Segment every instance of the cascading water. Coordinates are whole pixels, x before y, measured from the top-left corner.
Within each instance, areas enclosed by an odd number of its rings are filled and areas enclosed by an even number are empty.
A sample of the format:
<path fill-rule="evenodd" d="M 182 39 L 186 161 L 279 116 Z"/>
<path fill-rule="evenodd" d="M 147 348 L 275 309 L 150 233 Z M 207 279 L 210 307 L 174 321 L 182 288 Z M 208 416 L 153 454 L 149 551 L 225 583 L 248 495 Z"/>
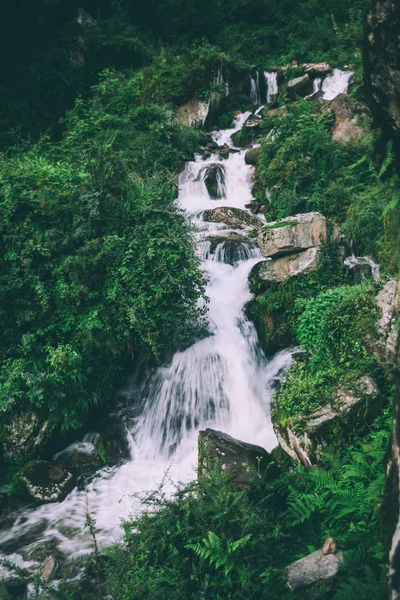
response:
<path fill-rule="evenodd" d="M 322 84 L 322 91 L 324 100 L 332 100 L 338 95 L 342 93 L 346 93 L 351 79 L 354 73 L 351 71 L 343 71 L 339 69 L 333 69 L 332 73 L 327 76 L 324 80 Z"/>
<path fill-rule="evenodd" d="M 250 92 L 250 99 L 252 104 L 255 105 L 259 106 L 261 104 L 260 95 L 260 88 L 259 73 L 260 72 L 256 71 L 255 76 L 254 78 L 250 73 L 250 85 L 251 83 Z"/>
<path fill-rule="evenodd" d="M 272 100 L 278 93 L 278 72 L 272 72 L 264 71 L 264 76 L 266 84 L 267 93 L 266 100 L 267 104 L 270 104 Z"/>
<path fill-rule="evenodd" d="M 269 401 L 274 383 L 280 372 L 291 365 L 291 351 L 283 351 L 268 362 L 258 344 L 255 328 L 245 317 L 243 307 L 251 298 L 247 277 L 254 264 L 261 260 L 259 249 L 241 230 L 233 230 L 223 223 L 210 223 L 203 220 L 203 210 L 225 206 L 243 208 L 251 199 L 251 167 L 245 164 L 244 151 L 231 153 L 223 163 L 225 197 L 217 200 L 210 199 L 203 177 L 207 167 L 215 163 L 222 163 L 216 154 L 203 161 L 199 156 L 187 165 L 180 178 L 179 202 L 197 226 L 198 248 L 203 268 L 208 274 L 207 294 L 209 298 L 209 335 L 185 350 L 176 353 L 170 364 L 157 369 L 146 378 L 139 391 L 141 409 L 133 427 L 128 433 L 132 457 L 130 461 L 118 467 L 104 469 L 98 472 L 85 491 L 73 490 L 63 502 L 26 509 L 14 515 L 11 526 L 0 531 L 0 552 L 25 561 L 35 561 L 39 551 L 55 551 L 67 560 L 90 552 L 91 540 L 85 525 L 87 506 L 96 522 L 97 542 L 101 546 L 115 542 L 121 535 L 120 520 L 141 508 L 140 500 L 131 495 L 153 490 L 159 485 L 168 469 L 170 479 L 184 481 L 195 477 L 198 431 L 207 427 L 219 429 L 240 439 L 272 449 L 276 443 L 269 416 Z M 231 129 L 214 133 L 213 138 L 220 145 L 232 145 L 231 135 L 243 125 L 250 113 L 239 115 Z M 35 562 L 23 562 L 28 568 Z M 86 444 L 92 443 L 93 439 L 85 439 Z"/>

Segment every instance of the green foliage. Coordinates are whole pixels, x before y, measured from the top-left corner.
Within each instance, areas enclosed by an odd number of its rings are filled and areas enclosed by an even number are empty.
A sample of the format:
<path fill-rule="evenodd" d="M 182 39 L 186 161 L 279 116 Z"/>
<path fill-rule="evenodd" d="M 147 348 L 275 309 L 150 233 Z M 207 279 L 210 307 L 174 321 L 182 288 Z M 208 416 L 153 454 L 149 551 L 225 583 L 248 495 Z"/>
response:
<path fill-rule="evenodd" d="M 376 303 L 374 286 L 360 285 L 356 286 L 342 286 L 327 290 L 310 299 L 304 306 L 304 301 L 297 300 L 297 305 L 302 307 L 297 326 L 297 338 L 307 352 L 306 358 L 294 364 L 275 398 L 273 410 L 276 419 L 284 426 L 289 420 L 295 427 L 296 417 L 313 412 L 332 398 L 332 393 L 340 387 L 354 386 L 358 379 L 364 375 L 379 371 L 375 359 L 371 357 L 368 345 L 376 334 L 376 323 L 379 317 L 379 310 Z"/>
<path fill-rule="evenodd" d="M 331 142 L 332 113 L 323 106 L 303 101 L 287 107 L 289 112 L 274 116 L 274 133 L 263 140 L 260 160 L 256 178 L 256 189 L 270 192 L 266 214 L 269 220 L 284 218 L 300 212 L 317 211 L 342 224 L 343 231 L 353 242 L 358 253 L 372 256 L 390 273 L 396 274 L 400 264 L 399 235 L 400 213 L 399 209 L 400 185 L 398 175 L 392 173 L 394 157 L 391 144 L 387 145 L 385 154 L 376 162 L 374 141 L 366 126 L 363 137 L 358 143 Z"/>
<path fill-rule="evenodd" d="M 180 600 L 221 598 L 226 599 L 271 598 L 282 599 L 290 597 L 285 587 L 281 569 L 287 559 L 284 547 L 276 544 L 282 539 L 281 526 L 283 522 L 282 501 L 280 494 L 276 496 L 264 488 L 259 488 L 254 494 L 232 488 L 227 475 L 217 466 L 199 483 L 194 482 L 185 488 L 178 488 L 171 499 L 161 489 L 145 499 L 148 510 L 138 517 L 125 523 L 125 543 L 116 546 L 108 552 L 108 564 L 105 573 L 108 589 L 115 600 L 154 598 Z"/>
<path fill-rule="evenodd" d="M 89 102 L 79 99 L 66 118 L 64 139 L 58 144 L 51 144 L 45 139 L 28 148 L 0 158 L 0 187 L 1 201 L 0 228 L 2 237 L 0 283 L 2 340 L 0 346 L 0 408 L 6 414 L 30 407 L 65 429 L 80 426 L 89 409 L 110 398 L 117 373 L 140 355 L 157 357 L 186 341 L 199 315 L 196 306 L 202 287 L 202 279 L 185 215 L 175 204 L 176 190 L 170 172 L 176 171 L 197 145 L 197 134 L 188 128 L 177 126 L 170 111 L 159 106 L 138 104 L 138 77 L 126 78 L 112 71 L 105 71 Z"/>

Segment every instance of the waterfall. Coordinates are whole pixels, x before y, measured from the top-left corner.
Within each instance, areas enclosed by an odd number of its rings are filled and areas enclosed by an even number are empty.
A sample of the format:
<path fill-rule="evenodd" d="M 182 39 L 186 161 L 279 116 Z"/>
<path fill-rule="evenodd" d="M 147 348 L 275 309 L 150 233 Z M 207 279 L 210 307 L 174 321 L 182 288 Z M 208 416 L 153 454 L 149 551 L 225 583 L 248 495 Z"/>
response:
<path fill-rule="evenodd" d="M 332 100 L 338 95 L 342 93 L 346 93 L 350 82 L 353 75 L 353 71 L 343 71 L 339 69 L 333 69 L 332 73 L 327 76 L 324 80 L 322 84 L 323 100 Z"/>
<path fill-rule="evenodd" d="M 271 103 L 272 98 L 278 94 L 278 72 L 272 72 L 264 71 L 264 77 L 265 79 L 267 92 L 266 99 L 267 104 Z"/>
<path fill-rule="evenodd" d="M 243 230 L 236 230 L 223 223 L 204 222 L 203 214 L 206 209 L 226 206 L 244 209 L 245 205 L 251 201 L 252 167 L 245 164 L 245 151 L 231 153 L 223 163 L 225 175 L 223 199 L 211 200 L 201 175 L 211 164 L 222 163 L 217 153 L 204 160 L 199 156 L 187 164 L 179 179 L 179 202 L 197 229 L 198 252 L 208 281 L 206 293 L 209 299 L 209 335 L 174 355 L 170 363 L 151 371 L 135 388 L 125 390 L 125 397 L 139 398 L 138 415 L 128 434 L 132 457 L 126 464 L 99 470 L 84 492 L 75 488 L 63 502 L 26 508 L 15 514 L 9 528 L 0 530 L 0 552 L 12 556 L 14 552 L 31 566 L 38 560 L 43 549 L 63 557 L 68 564 L 91 551 L 92 540 L 85 526 L 87 506 L 96 523 L 96 537 L 100 548 L 121 538 L 120 520 L 142 509 L 138 496 L 157 488 L 163 480 L 167 470 L 171 481 L 187 481 L 195 477 L 198 431 L 207 427 L 219 429 L 242 440 L 260 445 L 270 450 L 277 444 L 269 414 L 272 389 L 282 370 L 290 367 L 292 359 L 291 351 L 283 351 L 268 361 L 259 347 L 255 326 L 246 318 L 243 307 L 252 298 L 248 284 L 248 276 L 253 266 L 262 259 L 259 249 Z M 221 146 L 232 145 L 231 134 L 242 127 L 250 113 L 245 113 L 236 118 L 231 129 L 213 133 L 213 139 Z M 95 443 L 93 435 L 84 437 L 85 443 Z M 166 482 L 165 491 L 173 491 L 173 484 Z M 254 94 L 259 89 L 254 79 Z"/>
<path fill-rule="evenodd" d="M 261 103 L 260 96 L 260 88 L 259 73 L 260 72 L 256 71 L 255 75 L 255 79 L 250 73 L 250 81 L 251 85 L 250 90 L 250 100 L 253 105 L 257 105 L 258 107 Z"/>
<path fill-rule="evenodd" d="M 379 280 L 380 276 L 380 272 L 379 265 L 373 261 L 368 257 L 357 257 L 353 254 L 344 260 L 344 263 L 350 270 L 356 267 L 363 267 L 367 266 L 370 270 L 372 277 L 375 281 Z"/>

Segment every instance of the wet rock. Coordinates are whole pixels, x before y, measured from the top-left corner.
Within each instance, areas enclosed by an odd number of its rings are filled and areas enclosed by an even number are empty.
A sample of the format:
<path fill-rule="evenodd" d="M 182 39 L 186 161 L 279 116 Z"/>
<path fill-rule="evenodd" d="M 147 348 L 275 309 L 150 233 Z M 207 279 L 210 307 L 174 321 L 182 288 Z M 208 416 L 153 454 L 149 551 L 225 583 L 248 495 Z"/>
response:
<path fill-rule="evenodd" d="M 239 228 L 261 228 L 262 222 L 258 218 L 241 209 L 229 207 L 220 207 L 213 209 L 209 209 L 203 212 L 205 222 L 213 222 L 224 223 L 230 227 Z"/>
<path fill-rule="evenodd" d="M 288 94 L 291 98 L 295 98 L 298 96 L 304 97 L 308 95 L 312 94 L 313 88 L 313 84 L 308 74 L 302 76 L 291 80 L 287 83 L 282 86 L 282 92 Z"/>
<path fill-rule="evenodd" d="M 192 127 L 202 127 L 204 124 L 208 113 L 209 107 L 208 103 L 202 102 L 196 99 L 193 99 L 181 106 L 177 110 L 177 122 L 181 124 L 188 125 Z"/>
<path fill-rule="evenodd" d="M 225 170 L 224 166 L 218 163 L 214 163 L 204 169 L 201 173 L 209 195 L 210 199 L 220 199 L 226 196 L 225 176 Z"/>
<path fill-rule="evenodd" d="M 321 76 L 326 75 L 330 73 L 332 69 L 330 65 L 326 62 L 323 62 L 319 63 L 306 63 L 301 66 L 305 69 L 305 72 L 311 75 L 316 75 Z"/>
<path fill-rule="evenodd" d="M 360 140 L 362 136 L 362 129 L 359 124 L 359 120 L 355 112 L 354 102 L 345 94 L 340 94 L 330 103 L 335 116 L 335 123 L 332 132 L 332 140 L 346 143 Z"/>
<path fill-rule="evenodd" d="M 328 235 L 326 218 L 318 212 L 312 212 L 310 213 L 300 214 L 277 221 L 269 223 L 258 231 L 257 241 L 263 255 L 265 257 L 281 256 L 287 254 L 296 253 L 309 248 L 319 246 L 326 242 Z M 331 234 L 331 239 L 339 239 L 339 229 L 334 224 Z"/>
<path fill-rule="evenodd" d="M 57 563 L 56 559 L 52 556 L 48 556 L 44 561 L 41 571 L 41 578 L 45 583 L 49 582 L 54 578 L 57 568 Z"/>
<path fill-rule="evenodd" d="M 342 445 L 347 442 L 347 437 L 351 432 L 360 430 L 360 423 L 368 427 L 380 413 L 381 407 L 381 400 L 378 388 L 370 376 L 363 376 L 348 389 L 339 389 L 333 396 L 330 402 L 316 411 L 310 414 L 299 415 L 283 424 L 279 422 L 279 415 L 273 414 L 273 426 L 280 445 L 287 453 L 294 460 L 308 466 L 313 466 L 321 460 L 323 449 L 328 446 Z"/>
<path fill-rule="evenodd" d="M 377 295 L 377 303 L 382 311 L 382 315 L 378 322 L 378 339 L 373 342 L 373 349 L 383 363 L 388 360 L 394 359 L 397 353 L 399 341 L 398 338 L 399 331 L 397 326 L 397 322 L 400 315 L 400 297 L 399 282 L 395 280 L 390 280 Z"/>
<path fill-rule="evenodd" d="M 20 478 L 30 496 L 36 501 L 40 503 L 53 502 L 59 502 L 70 492 L 74 485 L 74 478 L 72 474 L 56 464 L 43 461 L 34 461 L 25 466 L 21 474 Z"/>
<path fill-rule="evenodd" d="M 338 573 L 343 562 L 343 555 L 339 553 L 324 554 L 322 550 L 318 550 L 288 566 L 286 570 L 288 585 L 297 600 L 317 600 L 332 590 L 334 578 Z"/>
<path fill-rule="evenodd" d="M 245 160 L 246 164 L 251 165 L 257 165 L 260 159 L 261 155 L 261 147 L 256 147 L 258 148 L 252 148 L 248 150 L 247 151 L 245 155 Z"/>
<path fill-rule="evenodd" d="M 305 274 L 314 269 L 318 266 L 319 247 L 313 247 L 296 254 L 292 254 L 271 260 L 263 261 L 254 266 L 250 274 L 249 278 L 256 278 L 261 281 L 272 282 L 281 282 L 288 278 L 300 275 Z"/>
<path fill-rule="evenodd" d="M 262 294 L 260 296 L 246 304 L 245 309 L 246 316 L 253 322 L 257 332 L 259 342 L 265 354 L 270 356 L 282 349 L 289 347 L 293 342 L 293 334 L 290 327 L 284 310 L 279 310 L 269 311 L 267 306 L 262 303 Z"/>
<path fill-rule="evenodd" d="M 261 203 L 257 200 L 253 199 L 251 202 L 245 205 L 245 208 L 249 210 L 252 214 L 256 215 L 260 213 L 261 207 Z"/>
<path fill-rule="evenodd" d="M 127 434 L 127 427 L 122 417 L 116 413 L 108 417 L 100 429 L 100 435 L 96 439 L 95 446 L 100 457 L 107 465 L 116 465 L 131 458 L 131 454 Z M 92 441 L 89 436 L 85 436 L 84 441 Z"/>
<path fill-rule="evenodd" d="M 199 477 L 204 477 L 211 468 L 217 463 L 222 463 L 221 468 L 229 472 L 232 479 L 232 483 L 238 487 L 245 488 L 250 487 L 255 476 L 274 478 L 278 475 L 278 469 L 269 453 L 262 447 L 240 441 L 222 432 L 210 429 L 204 431 L 200 431 L 198 439 L 198 451 L 199 455 L 198 460 Z"/>
<path fill-rule="evenodd" d="M 95 444 L 88 442 L 77 442 L 72 444 L 54 456 L 54 461 L 58 464 L 65 470 L 71 472 L 74 476 L 87 478 L 94 474 L 103 464 L 103 463 L 98 454 Z"/>

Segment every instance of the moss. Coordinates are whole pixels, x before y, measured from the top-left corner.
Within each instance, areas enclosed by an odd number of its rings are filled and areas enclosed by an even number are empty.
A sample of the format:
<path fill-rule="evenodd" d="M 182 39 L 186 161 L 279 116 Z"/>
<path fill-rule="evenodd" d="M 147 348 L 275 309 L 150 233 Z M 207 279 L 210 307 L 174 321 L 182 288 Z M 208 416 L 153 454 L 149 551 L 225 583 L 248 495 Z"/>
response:
<path fill-rule="evenodd" d="M 273 224 L 268 224 L 262 227 L 266 230 L 270 230 L 277 229 L 287 227 L 294 226 L 298 224 L 298 222 L 293 220 L 294 221 L 277 222 Z"/>

